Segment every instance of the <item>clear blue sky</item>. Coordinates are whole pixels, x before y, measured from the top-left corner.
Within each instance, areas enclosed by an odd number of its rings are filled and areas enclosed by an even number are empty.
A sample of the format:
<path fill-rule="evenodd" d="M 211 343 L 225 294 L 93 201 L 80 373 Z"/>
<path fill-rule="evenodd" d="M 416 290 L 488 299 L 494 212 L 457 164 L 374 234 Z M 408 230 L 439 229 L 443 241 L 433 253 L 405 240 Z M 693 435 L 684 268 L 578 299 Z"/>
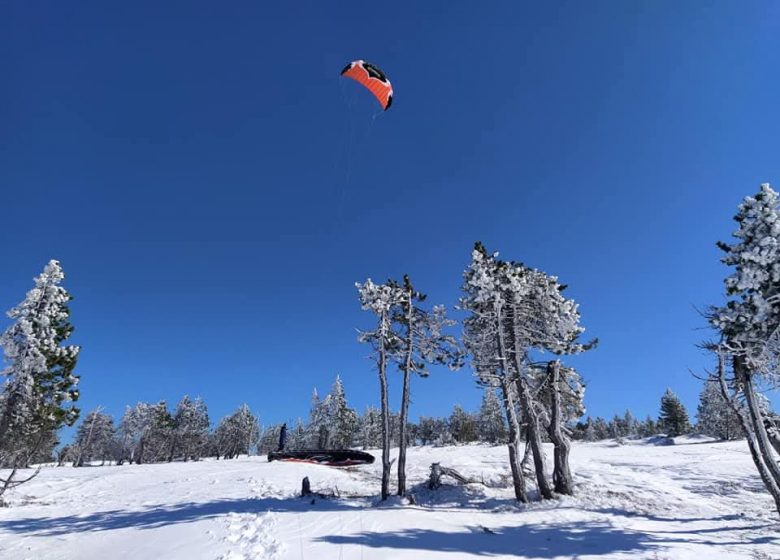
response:
<path fill-rule="evenodd" d="M 505 256 L 558 275 L 581 305 L 583 323 L 602 345 L 575 362 L 588 381 L 588 413 L 607 416 L 630 407 L 637 415 L 656 414 L 660 395 L 670 385 L 694 408 L 700 384 L 688 373 L 708 363 L 695 344 L 708 335 L 695 308 L 721 301 L 723 275 L 715 240 L 728 238 L 737 203 L 765 181 L 779 183 L 780 4 L 768 2 L 447 2 L 338 3 L 200 2 L 5 2 L 0 9 L 0 263 L 0 309 L 16 305 L 49 257 L 62 260 L 73 301 L 74 342 L 84 346 L 79 365 L 85 410 L 101 404 L 118 416 L 127 403 L 165 399 L 174 404 L 184 393 L 204 396 L 215 420 L 245 401 L 268 423 L 305 416 L 313 386 L 325 391 L 340 372 L 351 403 L 359 409 L 378 400 L 377 378 L 354 331 L 373 322 L 359 307 L 353 282 L 409 274 L 432 303 L 455 304 L 472 243 L 478 239 Z M 467 370 L 415 382 L 412 414 L 447 414 L 454 403 L 476 408 L 481 394 Z M 379 118 L 368 94 L 337 76 L 348 60 L 367 59 L 385 69 L 396 89 L 395 105 Z M 399 380 L 394 373 L 390 386 L 397 407 Z"/>

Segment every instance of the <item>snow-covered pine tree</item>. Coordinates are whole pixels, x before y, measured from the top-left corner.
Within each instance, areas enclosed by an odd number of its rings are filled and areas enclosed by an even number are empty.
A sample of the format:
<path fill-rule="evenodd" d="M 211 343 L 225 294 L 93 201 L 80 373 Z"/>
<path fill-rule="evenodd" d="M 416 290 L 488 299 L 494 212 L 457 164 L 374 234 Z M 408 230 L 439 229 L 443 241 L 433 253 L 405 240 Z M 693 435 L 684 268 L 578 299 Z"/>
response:
<path fill-rule="evenodd" d="M 142 402 L 133 407 L 127 407 L 120 426 L 120 432 L 123 440 L 129 447 L 129 460 L 138 464 L 168 460 L 172 435 L 173 420 L 164 400 L 153 404 Z"/>
<path fill-rule="evenodd" d="M 400 345 L 398 352 L 393 354 L 403 375 L 402 398 L 398 423 L 399 430 L 398 437 L 399 448 L 398 463 L 398 495 L 404 495 L 406 491 L 406 449 L 408 436 L 406 432 L 410 399 L 410 386 L 413 373 L 423 378 L 429 375 L 428 365 L 442 365 L 454 370 L 461 368 L 464 355 L 456 338 L 445 333 L 445 329 L 454 325 L 455 321 L 447 318 L 445 306 L 435 306 L 429 311 L 421 306 L 427 295 L 415 290 L 408 275 L 404 275 L 402 286 L 394 283 L 397 293 L 401 294 L 399 305 L 391 308 L 391 328 L 397 329 L 398 334 L 397 339 Z"/>
<path fill-rule="evenodd" d="M 391 427 L 387 377 L 387 363 L 397 355 L 400 342 L 391 327 L 391 318 L 393 311 L 399 304 L 403 295 L 394 283 L 376 284 L 369 278 L 364 284 L 356 283 L 362 310 L 371 311 L 375 316 L 377 323 L 374 329 L 360 332 L 359 342 L 370 344 L 373 349 L 379 377 L 382 427 L 382 462 L 381 499 L 386 500 L 389 495 L 390 464 Z"/>
<path fill-rule="evenodd" d="M 301 450 L 306 449 L 307 439 L 307 434 L 306 427 L 302 419 L 298 418 L 293 428 L 289 433 L 287 444 L 287 449 L 292 450 Z"/>
<path fill-rule="evenodd" d="M 688 413 L 684 406 L 675 393 L 668 387 L 661 399 L 659 423 L 669 437 L 674 437 L 689 433 L 691 429 Z"/>
<path fill-rule="evenodd" d="M 7 313 L 13 323 L 0 337 L 0 346 L 3 350 L 7 367 L 0 372 L 6 378 L 0 402 L 0 467 L 16 468 L 25 466 L 41 444 L 63 425 L 73 425 L 80 412 L 72 403 L 78 399 L 78 378 L 74 373 L 80 347 L 64 344 L 73 332 L 68 304 L 72 297 L 61 285 L 65 275 L 58 261 L 52 259 L 35 280 L 35 285 L 22 302 Z"/>
<path fill-rule="evenodd" d="M 710 311 L 710 322 L 719 334 L 720 340 L 713 347 L 719 358 L 719 372 L 724 376 L 729 364 L 733 375 L 730 383 L 744 399 L 745 419 L 743 425 L 754 462 L 765 484 L 772 495 L 780 513 L 780 467 L 769 436 L 758 397 L 760 385 L 777 386 L 780 376 L 780 293 L 780 201 L 777 192 L 764 183 L 756 195 L 744 199 L 735 218 L 739 228 L 733 234 L 735 241 L 731 244 L 721 242 L 717 244 L 724 254 L 721 262 L 733 268 L 733 273 L 725 281 L 728 300 L 723 307 L 713 307 Z"/>
<path fill-rule="evenodd" d="M 598 439 L 593 420 L 588 416 L 584 433 L 584 440 L 590 442 L 596 441 Z"/>
<path fill-rule="evenodd" d="M 594 432 L 597 440 L 602 440 L 606 439 L 610 437 L 610 431 L 609 426 L 605 419 L 601 417 L 596 417 L 593 423 Z"/>
<path fill-rule="evenodd" d="M 723 440 L 740 439 L 743 435 L 742 425 L 739 418 L 728 401 L 723 396 L 716 379 L 705 379 L 697 409 L 697 417 L 696 432 Z"/>
<path fill-rule="evenodd" d="M 99 407 L 84 418 L 76 433 L 74 444 L 77 455 L 74 461 L 74 466 L 82 466 L 86 462 L 100 460 L 103 465 L 108 458 L 109 462 L 113 457 L 113 447 L 115 439 L 115 429 L 113 419 L 110 415 L 103 413 Z"/>
<path fill-rule="evenodd" d="M 380 410 L 372 406 L 368 406 L 359 421 L 360 428 L 360 438 L 363 449 L 376 448 L 380 447 L 382 442 L 381 423 L 381 415 Z"/>
<path fill-rule="evenodd" d="M 506 424 L 500 401 L 494 388 L 486 387 L 483 396 L 477 420 L 480 440 L 493 444 L 497 444 L 506 440 L 507 434 Z"/>
<path fill-rule="evenodd" d="M 656 435 L 659 431 L 657 423 L 649 414 L 644 421 L 639 424 L 638 433 L 640 437 L 651 437 Z"/>
<path fill-rule="evenodd" d="M 260 442 L 261 434 L 259 421 L 246 404 L 242 404 L 235 412 L 221 420 L 214 433 L 214 442 L 217 448 L 216 452 L 225 459 L 236 458 L 240 455 L 249 455 Z M 278 442 L 278 430 L 276 436 Z"/>
<path fill-rule="evenodd" d="M 477 440 L 477 422 L 473 415 L 465 411 L 460 404 L 456 404 L 453 408 L 448 420 L 450 432 L 454 441 L 460 444 L 469 443 Z"/>
<path fill-rule="evenodd" d="M 320 399 L 317 389 L 315 388 L 312 394 L 309 418 L 309 422 L 306 427 L 306 443 L 305 448 L 310 449 L 324 449 L 328 447 L 329 433 L 331 421 L 329 417 L 330 408 L 330 400 L 328 395 L 325 399 Z"/>
<path fill-rule="evenodd" d="M 564 288 L 556 278 L 518 263 L 501 261 L 495 255 L 489 255 L 482 244 L 477 243 L 472 254 L 472 263 L 466 272 L 463 290 L 466 296 L 461 299 L 461 308 L 472 313 L 465 325 L 465 337 L 478 377 L 483 384 L 502 386 L 504 381 L 514 386 L 533 457 L 538 489 L 543 499 L 552 498 L 552 493 L 545 472 L 539 405 L 534 396 L 534 384 L 538 372 L 529 361 L 529 354 L 531 350 L 548 351 L 558 354 L 571 354 L 581 352 L 595 346 L 596 340 L 584 345 L 577 341 L 584 330 L 579 324 L 579 314 L 576 302 L 561 295 Z M 560 450 L 555 456 L 562 461 L 568 461 L 568 440 L 563 430 L 556 430 L 562 437 L 553 443 Z M 557 464 L 555 471 L 560 493 L 571 493 L 572 484 L 561 474 L 569 470 Z M 507 415 L 515 416 L 513 398 L 510 390 L 502 388 Z M 523 484 L 518 465 L 512 465 L 513 479 L 519 501 Z M 520 438 L 515 429 L 520 423 L 508 417 L 510 438 Z M 519 443 L 518 439 L 510 445 L 510 464 L 514 462 L 512 458 Z"/>
<path fill-rule="evenodd" d="M 330 446 L 339 449 L 345 449 L 351 447 L 357 428 L 357 413 L 348 406 L 343 383 L 338 375 L 337 376 L 328 399 L 328 413 L 330 440 Z"/>
<path fill-rule="evenodd" d="M 186 461 L 191 459 L 197 460 L 201 457 L 207 441 L 210 423 L 206 404 L 201 398 L 191 399 L 186 394 L 178 404 L 172 418 L 172 428 L 171 447 L 168 459 L 170 461 L 177 457 L 181 457 Z"/>
<path fill-rule="evenodd" d="M 261 430 L 261 433 L 258 445 L 258 453 L 261 455 L 267 455 L 268 453 L 277 451 L 282 427 L 282 424 L 273 424 L 275 425 L 268 426 Z"/>
<path fill-rule="evenodd" d="M 501 272 L 502 265 L 494 255 L 489 255 L 481 243 L 477 243 L 472 253 L 471 263 L 464 273 L 463 294 L 460 300 L 460 307 L 469 314 L 464 323 L 464 344 L 472 358 L 471 363 L 479 383 L 487 387 L 499 387 L 508 426 L 508 443 L 509 459 L 515 497 L 519 502 L 527 502 L 526 484 L 521 464 L 521 433 L 513 384 L 514 374 L 508 359 L 506 334 L 503 327 L 508 319 L 510 306 L 502 283 Z"/>
<path fill-rule="evenodd" d="M 622 422 L 626 437 L 634 437 L 638 436 L 638 422 L 634 416 L 630 409 L 627 409 L 624 414 Z"/>

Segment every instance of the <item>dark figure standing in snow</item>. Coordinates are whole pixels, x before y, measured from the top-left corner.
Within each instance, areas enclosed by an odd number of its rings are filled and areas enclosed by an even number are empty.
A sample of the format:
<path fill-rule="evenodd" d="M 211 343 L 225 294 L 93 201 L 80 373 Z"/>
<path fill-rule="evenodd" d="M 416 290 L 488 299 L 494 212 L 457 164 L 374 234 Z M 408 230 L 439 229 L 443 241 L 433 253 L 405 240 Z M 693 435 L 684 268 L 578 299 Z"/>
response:
<path fill-rule="evenodd" d="M 278 450 L 279 452 L 284 451 L 286 445 L 287 433 L 287 428 L 286 423 L 281 426 L 279 439 Z"/>

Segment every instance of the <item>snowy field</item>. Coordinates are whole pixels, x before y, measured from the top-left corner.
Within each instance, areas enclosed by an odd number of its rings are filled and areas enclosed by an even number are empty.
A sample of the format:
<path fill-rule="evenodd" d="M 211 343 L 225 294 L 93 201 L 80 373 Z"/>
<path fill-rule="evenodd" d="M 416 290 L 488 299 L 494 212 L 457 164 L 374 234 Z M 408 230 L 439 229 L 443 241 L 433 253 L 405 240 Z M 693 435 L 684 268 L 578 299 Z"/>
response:
<path fill-rule="evenodd" d="M 572 455 L 577 485 L 577 497 L 521 506 L 513 504 L 510 488 L 472 486 L 462 489 L 450 485 L 432 493 L 422 487 L 431 463 L 437 461 L 496 486 L 505 484 L 508 471 L 505 448 L 481 446 L 409 449 L 410 478 L 417 496 L 417 505 L 405 505 L 394 500 L 380 507 L 371 495 L 378 491 L 378 464 L 346 470 L 305 464 L 267 463 L 262 456 L 234 460 L 117 467 L 45 468 L 38 478 L 14 491 L 11 507 L 0 510 L 0 559 L 81 559 L 225 559 L 379 559 L 542 558 L 759 559 L 780 558 L 780 524 L 752 464 L 744 441 L 725 443 L 679 438 L 675 446 L 660 446 L 645 442 L 575 444 Z M 314 491 L 340 493 L 341 499 L 303 499 L 296 497 L 303 477 L 309 476 Z"/>

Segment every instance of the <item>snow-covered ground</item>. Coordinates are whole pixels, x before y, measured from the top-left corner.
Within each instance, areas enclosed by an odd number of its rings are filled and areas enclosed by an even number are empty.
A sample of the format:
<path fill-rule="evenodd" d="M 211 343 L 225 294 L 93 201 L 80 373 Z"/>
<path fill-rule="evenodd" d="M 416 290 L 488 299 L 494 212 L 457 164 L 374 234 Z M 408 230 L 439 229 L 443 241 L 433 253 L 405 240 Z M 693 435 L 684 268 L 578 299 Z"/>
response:
<path fill-rule="evenodd" d="M 679 439 L 673 447 L 643 442 L 574 444 L 572 459 L 577 482 L 577 497 L 515 506 L 509 487 L 444 487 L 434 493 L 423 488 L 431 462 L 439 462 L 496 486 L 504 485 L 508 474 L 505 447 L 478 446 L 410 449 L 408 463 L 417 505 L 404 505 L 395 500 L 379 506 L 373 496 L 378 490 L 379 465 L 345 469 L 290 463 L 266 463 L 264 456 L 233 460 L 116 467 L 45 468 L 38 478 L 14 491 L 11 507 L 0 510 L 0 559 L 31 559 L 215 559 L 373 559 L 546 558 L 757 559 L 780 558 L 780 524 L 753 466 L 744 442 L 716 443 L 701 439 Z M 302 477 L 309 476 L 314 491 L 339 493 L 341 499 L 298 499 Z"/>

